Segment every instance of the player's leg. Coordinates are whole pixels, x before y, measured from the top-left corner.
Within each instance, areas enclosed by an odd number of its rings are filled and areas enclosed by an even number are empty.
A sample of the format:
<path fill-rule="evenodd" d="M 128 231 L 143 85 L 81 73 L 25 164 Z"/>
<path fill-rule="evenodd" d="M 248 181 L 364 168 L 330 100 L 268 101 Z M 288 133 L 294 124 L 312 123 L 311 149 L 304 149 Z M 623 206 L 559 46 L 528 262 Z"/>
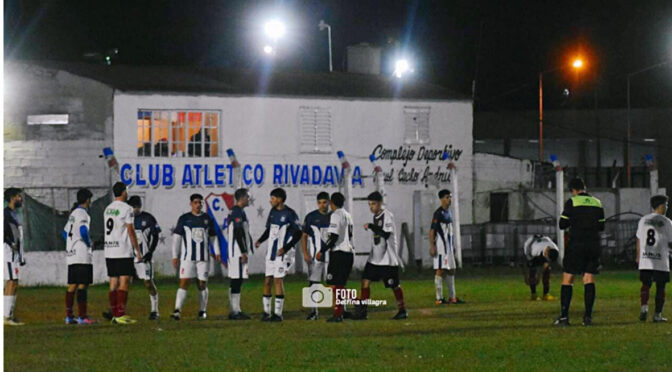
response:
<path fill-rule="evenodd" d="M 77 320 L 79 324 L 90 324 L 97 323 L 97 320 L 91 319 L 88 317 L 88 313 L 87 309 L 88 305 L 88 284 L 83 283 L 77 285 L 77 296 L 78 314 L 79 316 Z"/>
<path fill-rule="evenodd" d="M 272 297 L 271 292 L 271 288 L 273 281 L 273 275 L 269 276 L 268 271 L 264 279 L 263 292 L 262 302 L 264 314 L 263 313 L 261 321 L 266 321 L 270 320 L 271 314 L 271 303 Z M 273 261 L 266 261 L 267 270 L 269 265 Z"/>
<path fill-rule="evenodd" d="M 324 263 L 317 261 L 313 259 L 308 264 L 308 286 L 311 287 L 314 285 L 321 283 L 324 269 Z M 305 320 L 317 320 L 319 312 L 317 307 L 312 307 L 311 312 Z"/>
<path fill-rule="evenodd" d="M 77 324 L 77 320 L 75 319 L 73 309 L 75 297 L 77 289 L 77 284 L 70 284 L 71 281 L 69 277 L 68 283 L 66 290 L 65 301 L 66 309 L 66 313 L 65 324 Z M 69 267 L 69 275 L 70 277 L 70 271 L 71 267 Z"/>
<path fill-rule="evenodd" d="M 561 313 L 560 317 L 555 320 L 554 325 L 569 325 L 568 315 L 572 297 L 572 287 L 574 278 L 573 274 L 567 272 L 563 272 L 563 275 L 561 291 Z"/>
<path fill-rule="evenodd" d="M 369 270 L 365 269 L 365 273 L 361 281 L 361 289 L 359 302 L 359 306 L 356 307 L 356 311 L 352 319 L 359 320 L 366 320 L 368 316 L 368 302 L 370 298 L 370 286 L 371 282 Z"/>
<path fill-rule="evenodd" d="M 138 271 L 139 279 L 143 280 L 144 285 L 147 289 L 149 294 L 150 300 L 150 311 L 149 320 L 156 320 L 159 316 L 159 311 L 158 307 L 159 301 L 158 291 L 154 282 L 154 275 L 153 264 L 150 260 L 149 262 L 143 262 L 140 267 L 140 271 Z M 139 264 L 136 264 L 136 269 L 138 269 Z"/>
<path fill-rule="evenodd" d="M 181 320 L 181 310 L 187 297 L 187 291 L 190 284 L 190 278 L 184 277 L 183 276 L 182 272 L 180 276 L 177 292 L 176 294 L 175 307 L 173 313 L 171 316 L 174 320 Z"/>
<path fill-rule="evenodd" d="M 437 254 L 433 259 L 433 267 L 435 270 L 434 284 L 435 284 L 435 305 L 448 304 L 444 297 L 443 292 L 443 281 L 445 277 L 446 273 L 443 269 L 445 265 L 445 255 Z"/>
<path fill-rule="evenodd" d="M 406 310 L 405 305 L 404 297 L 402 288 L 400 284 L 399 275 L 399 266 L 389 266 L 384 268 L 385 272 L 383 278 L 386 287 L 392 289 L 394 295 L 397 302 L 398 312 L 392 319 L 396 320 L 407 319 L 408 315 Z"/>
<path fill-rule="evenodd" d="M 127 275 L 123 275 L 119 277 L 119 284 L 117 292 L 117 309 L 118 317 L 122 317 L 126 316 L 126 309 L 128 298 L 128 293 L 130 285 L 131 280 L 131 276 Z"/>
<path fill-rule="evenodd" d="M 662 312 L 665 301 L 665 292 L 666 282 L 669 281 L 669 273 L 659 272 L 658 277 L 656 279 L 656 285 L 655 308 L 655 313 L 653 319 L 655 323 L 667 322 L 667 319 L 662 316 Z M 666 275 L 668 276 L 667 280 L 660 277 L 661 276 Z"/>
<path fill-rule="evenodd" d="M 652 281 L 651 271 L 647 270 L 640 270 L 640 280 L 642 283 L 640 291 L 640 314 L 639 319 L 642 321 L 646 321 L 648 314 L 648 303 L 650 295 L 650 289 L 652 285 L 653 279 Z"/>
<path fill-rule="evenodd" d="M 595 276 L 591 273 L 585 273 L 583 277 L 584 289 L 584 301 L 585 307 L 584 320 L 583 324 L 588 325 L 592 324 L 592 313 L 595 300 L 596 296 L 595 281 Z"/>
<path fill-rule="evenodd" d="M 199 294 L 199 309 L 198 320 L 205 320 L 207 317 L 207 306 L 208 302 L 209 292 L 207 285 L 207 280 L 201 280 L 199 279 L 197 283 Z"/>
<path fill-rule="evenodd" d="M 271 319 L 273 321 L 282 321 L 282 316 L 284 304 L 284 281 L 283 277 L 274 277 L 275 301 L 274 308 L 274 312 Z"/>
<path fill-rule="evenodd" d="M 533 265 L 529 267 L 528 276 L 528 281 L 530 289 L 531 296 L 531 300 L 535 301 L 539 299 L 538 294 L 537 296 L 536 288 L 538 283 L 537 270 L 536 266 Z"/>
<path fill-rule="evenodd" d="M 103 313 L 103 317 L 111 319 L 117 316 L 118 308 L 117 310 L 118 304 L 118 294 L 117 294 L 119 286 L 119 276 L 109 276 L 109 290 L 108 294 L 109 308 L 109 313 Z"/>
<path fill-rule="evenodd" d="M 446 282 L 448 289 L 449 295 L 449 299 L 448 301 L 452 304 L 463 304 L 464 302 L 463 300 L 457 297 L 455 287 L 455 272 L 456 272 L 455 268 L 450 268 L 452 269 L 446 270 Z"/>
<path fill-rule="evenodd" d="M 546 262 L 543 265 L 542 283 L 543 289 L 543 300 L 547 301 L 551 301 L 556 299 L 551 295 L 550 294 L 550 287 L 551 269 L 550 264 Z"/>

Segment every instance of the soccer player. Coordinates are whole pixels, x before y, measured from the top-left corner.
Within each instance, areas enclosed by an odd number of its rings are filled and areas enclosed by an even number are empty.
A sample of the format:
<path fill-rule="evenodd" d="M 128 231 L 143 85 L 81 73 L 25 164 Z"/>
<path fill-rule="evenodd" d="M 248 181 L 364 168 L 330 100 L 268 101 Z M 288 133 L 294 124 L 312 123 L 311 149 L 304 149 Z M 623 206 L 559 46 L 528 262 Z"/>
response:
<path fill-rule="evenodd" d="M 299 219 L 294 210 L 285 205 L 286 193 L 282 188 L 276 188 L 270 192 L 270 203 L 272 207 L 267 220 L 265 231 L 255 244 L 257 248 L 268 239 L 265 266 L 264 294 L 262 299 L 264 314 L 261 321 L 281 322 L 284 302 L 284 286 L 283 279 L 294 262 L 294 246 L 301 239 L 302 233 Z M 274 312 L 271 316 L 271 283 L 275 288 L 275 307 Z"/>
<path fill-rule="evenodd" d="M 136 195 L 129 198 L 128 203 L 133 209 L 134 219 L 134 227 L 138 243 L 142 257 L 142 262 L 135 262 L 135 270 L 139 279 L 144 281 L 144 285 L 148 289 L 150 300 L 150 311 L 149 320 L 157 320 L 159 317 L 159 309 L 158 305 L 159 301 L 158 291 L 154 282 L 153 253 L 156 249 L 159 241 L 159 236 L 161 229 L 157 221 L 153 215 L 147 212 L 142 210 L 142 202 L 140 197 Z"/>
<path fill-rule="evenodd" d="M 343 208 L 345 200 L 344 194 L 338 192 L 331 194 L 330 203 L 330 207 L 332 211 L 330 218 L 330 224 L 328 230 L 328 240 L 314 258 L 318 261 L 323 261 L 327 252 L 329 252 L 329 263 L 327 269 L 327 284 L 332 287 L 335 299 L 338 300 L 338 291 L 344 289 L 354 261 L 354 247 L 352 243 L 353 229 L 353 221 L 351 215 Z M 344 305 L 334 302 L 333 316 L 326 321 L 338 323 L 343 322 Z"/>
<path fill-rule="evenodd" d="M 648 306 L 649 292 L 653 282 L 656 281 L 655 311 L 652 322 L 668 322 L 662 315 L 663 306 L 665 301 L 665 287 L 670 278 L 670 249 L 672 249 L 672 221 L 665 216 L 668 206 L 668 198 L 664 195 L 656 195 L 649 199 L 653 212 L 639 219 L 637 234 L 637 261 L 642 285 L 640 293 L 641 304 L 640 321 L 646 321 L 648 313 Z"/>
<path fill-rule="evenodd" d="M 600 259 L 601 252 L 599 232 L 604 230 L 605 222 L 604 212 L 600 200 L 587 194 L 584 181 L 580 178 L 574 178 L 569 183 L 569 187 L 573 196 L 564 204 L 564 209 L 559 221 L 559 228 L 564 229 L 569 229 L 569 242 L 563 260 L 563 277 L 561 291 L 561 314 L 553 323 L 558 326 L 569 326 L 569 311 L 572 295 L 573 276 L 583 274 L 585 311 L 582 324 L 586 326 L 592 325 L 592 312 L 596 294 L 595 285 L 595 277 L 599 272 L 601 266 Z"/>
<path fill-rule="evenodd" d="M 328 192 L 320 192 L 317 196 L 317 209 L 311 212 L 305 217 L 303 226 L 302 243 L 303 257 L 308 267 L 308 276 L 309 286 L 320 283 L 326 279 L 326 267 L 328 260 L 326 256 L 323 262 L 315 259 L 316 254 L 320 251 L 327 238 L 328 230 L 330 222 L 329 205 L 330 200 Z M 306 320 L 318 320 L 318 308 L 314 307 Z"/>
<path fill-rule="evenodd" d="M 399 279 L 399 268 L 401 260 L 397 252 L 397 237 L 393 214 L 383 207 L 383 195 L 376 190 L 367 197 L 370 210 L 373 214 L 373 222 L 364 224 L 364 229 L 372 231 L 372 248 L 362 276 L 361 304 L 359 308 L 359 312 L 355 318 L 362 320 L 367 319 L 367 307 L 366 302 L 370 296 L 370 283 L 382 279 L 386 288 L 392 289 L 398 304 L 398 313 L 391 319 L 400 320 L 408 317 L 404 302 L 403 293 Z"/>
<path fill-rule="evenodd" d="M 128 197 L 126 186 L 123 182 L 117 182 L 113 186 L 114 201 L 105 208 L 104 215 L 105 244 L 104 250 L 108 275 L 110 279 L 110 290 L 108 296 L 110 308 L 110 313 L 103 313 L 104 317 L 110 319 L 115 324 L 131 324 L 137 322 L 126 314 L 126 307 L 130 282 L 132 276 L 134 272 L 134 251 L 138 262 L 142 261 L 142 256 L 140 252 L 133 223 L 133 209 L 126 202 Z"/>
<path fill-rule="evenodd" d="M 526 276 L 526 281 L 530 288 L 532 301 L 537 301 L 542 299 L 546 301 L 551 301 L 555 299 L 550 293 L 550 279 L 551 269 L 550 264 L 558 259 L 559 251 L 557 246 L 548 236 L 544 236 L 540 234 L 535 234 L 527 239 L 524 244 L 524 254 L 527 260 L 527 267 L 530 269 Z M 543 297 L 539 297 L 536 292 L 536 287 L 538 283 L 537 271 L 539 267 L 542 271 Z"/>
<path fill-rule="evenodd" d="M 66 261 L 68 268 L 67 290 L 65 299 L 66 305 L 65 324 L 92 324 L 98 322 L 87 317 L 87 290 L 93 279 L 92 250 L 92 244 L 89 231 L 90 221 L 88 210 L 91 204 L 92 192 L 84 188 L 77 191 L 77 198 L 67 222 L 62 232 L 62 236 L 66 243 Z M 74 318 L 73 309 L 75 294 L 77 299 L 79 318 Z"/>
<path fill-rule="evenodd" d="M 435 270 L 435 291 L 436 297 L 435 304 L 439 305 L 444 304 L 462 304 L 466 302 L 456 296 L 455 285 L 455 275 L 456 265 L 453 242 L 453 225 L 452 215 L 449 209 L 451 202 L 451 191 L 444 189 L 439 191 L 438 195 L 441 205 L 434 213 L 429 233 L 430 249 L 430 256 L 434 257 L 433 262 L 433 266 Z M 443 280 L 445 280 L 449 291 L 449 298 L 447 301 L 443 295 Z"/>
<path fill-rule="evenodd" d="M 227 219 L 228 223 L 227 232 L 229 245 L 228 254 L 228 275 L 230 279 L 229 299 L 230 305 L 230 313 L 228 317 L 231 320 L 249 320 L 250 316 L 242 312 L 240 302 L 241 287 L 244 279 L 248 279 L 248 253 L 254 253 L 252 240 L 249 230 L 249 221 L 244 210 L 249 204 L 249 193 L 247 189 L 242 188 L 235 191 L 234 198 L 236 203 Z"/>
<path fill-rule="evenodd" d="M 23 230 L 16 210 L 22 206 L 22 191 L 17 188 L 8 188 L 4 193 L 4 198 L 7 204 L 4 210 L 4 258 L 5 256 L 4 276 L 6 281 L 4 295 L 4 325 L 19 326 L 25 325 L 17 319 L 14 315 L 20 271 L 19 267 L 25 265 L 25 261 L 23 257 Z"/>
<path fill-rule="evenodd" d="M 213 250 L 216 254 L 216 261 L 220 262 L 219 243 L 215 229 L 215 221 L 207 214 L 202 212 L 203 204 L 203 196 L 197 193 L 190 196 L 191 211 L 180 216 L 173 232 L 173 244 L 172 248 L 173 254 L 172 262 L 174 267 L 179 269 L 179 286 L 176 297 L 175 309 L 170 318 L 180 321 L 182 307 L 187 296 L 187 290 L 191 279 L 198 278 L 197 286 L 199 291 L 200 306 L 197 320 L 203 320 L 207 319 L 208 290 L 207 285 L 210 255 L 209 245 L 213 244 Z"/>

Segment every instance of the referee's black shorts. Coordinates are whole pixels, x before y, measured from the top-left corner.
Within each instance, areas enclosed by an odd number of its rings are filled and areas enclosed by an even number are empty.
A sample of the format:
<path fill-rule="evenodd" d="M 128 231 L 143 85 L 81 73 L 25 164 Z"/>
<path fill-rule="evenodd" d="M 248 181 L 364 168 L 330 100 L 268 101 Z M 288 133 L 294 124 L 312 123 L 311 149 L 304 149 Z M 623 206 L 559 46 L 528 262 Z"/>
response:
<path fill-rule="evenodd" d="M 383 279 L 384 286 L 387 288 L 395 288 L 399 286 L 399 266 L 377 265 L 367 262 L 363 273 L 362 278 L 368 280 L 375 282 Z"/>
<path fill-rule="evenodd" d="M 135 272 L 134 260 L 131 256 L 130 258 L 106 258 L 106 265 L 107 269 L 108 277 L 133 276 Z"/>
<path fill-rule="evenodd" d="M 344 286 L 347 284 L 347 280 L 351 272 L 354 260 L 354 256 L 352 252 L 332 251 L 330 253 L 327 271 L 327 284 L 330 285 Z"/>
<path fill-rule="evenodd" d="M 601 249 L 599 239 L 599 237 L 595 238 L 589 239 L 580 239 L 571 240 L 565 252 L 563 260 L 563 271 L 570 274 L 579 275 L 586 273 L 595 275 L 600 273 L 601 265 Z"/>
<path fill-rule="evenodd" d="M 68 266 L 68 284 L 85 284 L 87 285 L 93 282 L 93 264 L 72 264 Z"/>
<path fill-rule="evenodd" d="M 666 283 L 670 281 L 670 274 L 668 271 L 650 270 L 640 270 L 640 281 L 650 287 L 653 282 L 660 283 Z"/>

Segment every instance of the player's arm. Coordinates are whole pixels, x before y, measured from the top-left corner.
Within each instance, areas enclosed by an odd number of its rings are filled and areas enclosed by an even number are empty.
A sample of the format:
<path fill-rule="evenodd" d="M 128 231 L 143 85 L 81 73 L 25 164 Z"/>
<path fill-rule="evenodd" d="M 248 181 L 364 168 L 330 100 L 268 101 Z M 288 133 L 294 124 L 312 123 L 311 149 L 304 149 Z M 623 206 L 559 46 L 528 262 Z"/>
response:
<path fill-rule="evenodd" d="M 436 257 L 436 231 L 438 230 L 439 220 L 440 217 L 436 211 L 433 217 L 429 232 L 430 252 L 430 256 L 434 257 L 435 255 Z"/>
<path fill-rule="evenodd" d="M 605 227 L 605 217 L 604 210 L 601 206 L 599 209 L 598 220 L 598 231 L 604 231 Z"/>
<path fill-rule="evenodd" d="M 6 214 L 5 213 L 4 224 L 4 243 L 10 246 L 12 250 L 17 250 L 17 249 L 14 243 L 14 238 L 11 227 Z"/>
<path fill-rule="evenodd" d="M 340 223 L 339 218 L 336 214 L 332 214 L 330 218 L 330 224 L 328 230 L 328 238 L 326 243 L 322 245 L 321 249 L 316 255 L 315 259 L 319 261 L 323 261 L 325 253 L 333 248 L 338 240 L 339 236 L 337 233 L 340 227 Z"/>
<path fill-rule="evenodd" d="M 129 237 L 129 238 L 134 249 L 135 249 L 138 262 L 142 261 L 142 255 L 140 251 L 135 230 L 133 224 L 131 223 L 126 224 L 126 225 Z"/>
<path fill-rule="evenodd" d="M 64 228 L 61 233 L 61 236 L 64 241 L 67 241 L 68 233 Z"/>
<path fill-rule="evenodd" d="M 183 218 L 180 217 L 174 230 L 173 231 L 172 255 L 172 262 L 174 267 L 177 268 L 179 263 L 178 258 L 179 257 L 182 243 L 182 237 L 184 234 Z"/>
<path fill-rule="evenodd" d="M 636 241 L 636 255 L 635 260 L 637 265 L 639 265 L 640 249 L 640 245 L 639 238 L 637 238 Z"/>
<path fill-rule="evenodd" d="M 375 234 L 380 236 L 384 238 L 385 240 L 389 239 L 389 238 L 392 232 L 386 231 L 381 227 L 375 224 L 371 223 L 367 223 L 366 226 L 369 229 Z"/>
<path fill-rule="evenodd" d="M 570 199 L 565 203 L 564 208 L 559 220 L 559 228 L 563 230 L 568 229 L 571 225 L 571 220 L 573 208 L 573 204 L 571 199 Z"/>
<path fill-rule="evenodd" d="M 82 224 L 80 227 L 80 231 L 79 231 L 83 241 L 86 245 L 87 247 L 91 247 L 91 243 L 88 226 L 86 224 Z"/>
<path fill-rule="evenodd" d="M 531 247 L 532 245 L 533 237 L 529 237 L 524 244 L 524 252 L 525 256 L 528 261 L 532 260 L 533 258 L 531 254 Z"/>

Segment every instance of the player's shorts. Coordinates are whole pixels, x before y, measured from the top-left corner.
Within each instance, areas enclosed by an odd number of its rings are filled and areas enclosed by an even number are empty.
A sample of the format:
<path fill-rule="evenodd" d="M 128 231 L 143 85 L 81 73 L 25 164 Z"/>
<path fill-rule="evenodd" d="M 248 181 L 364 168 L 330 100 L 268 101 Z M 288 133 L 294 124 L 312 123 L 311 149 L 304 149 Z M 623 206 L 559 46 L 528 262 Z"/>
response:
<path fill-rule="evenodd" d="M 137 277 L 141 280 L 153 280 L 154 274 L 154 268 L 151 260 L 148 262 L 139 262 L 141 263 L 135 262 L 134 264 Z"/>
<path fill-rule="evenodd" d="M 108 276 L 109 277 L 132 276 L 135 271 L 134 262 L 134 258 L 106 258 L 106 264 Z"/>
<path fill-rule="evenodd" d="M 276 256 L 276 260 L 271 260 L 267 259 L 265 263 L 265 276 L 271 276 L 275 278 L 284 278 L 288 271 L 290 270 L 294 263 L 294 251 L 290 249 L 290 251 L 281 256 Z"/>
<path fill-rule="evenodd" d="M 249 275 L 248 270 L 248 264 L 242 262 L 242 257 L 235 257 L 230 259 L 228 263 L 228 277 L 232 279 L 248 279 Z"/>
<path fill-rule="evenodd" d="M 16 262 L 7 262 L 5 263 L 4 272 L 4 280 L 19 280 L 20 267 L 20 263 Z"/>
<path fill-rule="evenodd" d="M 601 255 L 601 247 L 600 247 L 599 239 L 592 239 L 585 242 L 571 242 L 567 248 L 563 260 L 563 272 L 575 275 L 578 275 L 586 273 L 595 275 L 600 273 L 601 263 L 600 259 Z"/>
<path fill-rule="evenodd" d="M 67 284 L 91 284 L 93 281 L 93 264 L 72 264 L 68 266 L 68 273 Z"/>
<path fill-rule="evenodd" d="M 433 267 L 436 271 L 436 269 L 448 270 L 452 270 L 457 268 L 454 255 L 452 250 L 448 250 L 447 255 L 444 250 L 443 252 L 437 249 L 437 255 L 433 259 Z"/>
<path fill-rule="evenodd" d="M 399 266 L 377 265 L 367 262 L 365 266 L 363 274 L 361 279 L 366 279 L 375 282 L 383 279 L 384 286 L 387 288 L 395 288 L 399 286 Z"/>
<path fill-rule="evenodd" d="M 542 266 L 547 263 L 549 263 L 549 260 L 544 256 L 537 256 L 530 260 L 528 260 L 528 267 L 532 268 Z"/>
<path fill-rule="evenodd" d="M 208 280 L 209 262 L 207 261 L 193 261 L 188 260 L 180 262 L 180 268 L 179 279 L 192 279 L 196 278 L 200 281 L 204 281 L 204 282 Z"/>
<path fill-rule="evenodd" d="M 354 260 L 354 256 L 352 252 L 332 251 L 330 254 L 330 260 L 327 269 L 327 284 L 332 285 L 345 286 L 352 268 Z"/>
<path fill-rule="evenodd" d="M 319 261 L 312 259 L 308 266 L 308 280 L 311 282 L 323 282 L 326 278 L 326 271 L 327 265 L 324 261 Z"/>
<path fill-rule="evenodd" d="M 650 286 L 652 282 L 661 283 L 666 283 L 670 281 L 670 273 L 666 271 L 652 270 L 640 270 L 640 281 Z"/>

